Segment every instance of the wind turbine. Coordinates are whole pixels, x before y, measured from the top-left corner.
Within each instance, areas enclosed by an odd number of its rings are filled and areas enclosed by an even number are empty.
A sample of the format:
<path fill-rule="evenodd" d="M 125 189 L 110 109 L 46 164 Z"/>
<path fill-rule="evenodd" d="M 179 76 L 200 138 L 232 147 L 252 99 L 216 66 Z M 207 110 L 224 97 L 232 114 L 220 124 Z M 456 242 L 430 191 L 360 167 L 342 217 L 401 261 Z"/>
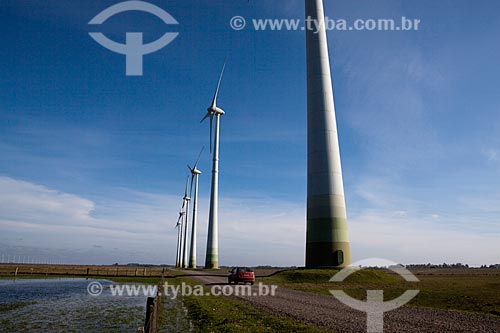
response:
<path fill-rule="evenodd" d="M 307 89 L 307 131 L 308 149 L 307 204 L 306 265 L 307 268 L 320 267 L 345 267 L 351 264 L 350 248 L 339 145 L 329 58 L 327 37 L 326 33 L 323 0 L 305 0 L 305 13 L 307 18 L 319 23 L 319 30 L 306 29 Z"/>
<path fill-rule="evenodd" d="M 217 99 L 220 86 L 226 63 L 225 61 L 220 74 L 217 86 L 211 106 L 207 109 L 207 113 L 201 122 L 210 117 L 210 150 L 212 153 L 212 131 L 213 119 L 215 115 L 215 132 L 213 154 L 212 179 L 211 185 L 210 208 L 209 212 L 208 231 L 207 246 L 205 268 L 218 269 L 218 176 L 219 154 L 219 138 L 220 116 L 225 114 L 225 112 L 217 106 Z"/>
<path fill-rule="evenodd" d="M 176 263 L 175 267 L 180 267 L 181 250 L 182 232 L 182 220 L 184 213 L 182 210 L 179 213 L 179 217 L 178 219 L 175 227 L 177 228 L 177 246 L 176 259 Z"/>
<path fill-rule="evenodd" d="M 191 200 L 189 196 L 188 197 L 188 193 L 189 175 L 186 182 L 185 193 L 185 194 L 183 198 L 183 202 L 182 209 L 184 209 L 184 229 L 183 250 L 183 254 L 181 262 L 181 267 L 183 268 L 187 268 L 187 250 L 188 228 L 188 221 L 189 201 Z"/>
<path fill-rule="evenodd" d="M 191 184 L 190 195 L 192 194 L 193 186 L 193 181 L 195 185 L 193 199 L 193 214 L 192 218 L 191 239 L 190 256 L 188 268 L 196 268 L 196 242 L 197 242 L 196 238 L 197 214 L 198 192 L 198 180 L 199 176 L 202 172 L 199 170 L 197 168 L 200 157 L 205 147 L 203 147 L 199 154 L 199 155 L 192 169 L 188 164 L 188 168 L 191 173 Z"/>

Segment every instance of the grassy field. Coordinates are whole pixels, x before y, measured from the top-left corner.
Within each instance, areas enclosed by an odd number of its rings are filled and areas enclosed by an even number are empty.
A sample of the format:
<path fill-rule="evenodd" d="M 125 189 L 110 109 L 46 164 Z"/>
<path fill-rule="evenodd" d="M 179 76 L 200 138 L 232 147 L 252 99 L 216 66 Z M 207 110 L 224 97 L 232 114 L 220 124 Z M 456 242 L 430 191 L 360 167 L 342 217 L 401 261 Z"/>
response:
<path fill-rule="evenodd" d="M 89 276 L 100 277 L 159 277 L 163 275 L 168 278 L 177 275 L 185 275 L 186 273 L 172 267 L 152 266 L 133 266 L 113 265 L 109 266 L 91 265 L 59 265 L 37 264 L 15 264 L 11 263 L 7 264 L 4 263 L 0 265 L 0 277 L 10 277 L 15 276 L 17 271 L 17 276 L 27 277 L 32 276 L 36 277 L 45 276 L 49 277 L 52 276 L 72 276 L 85 277 Z M 230 268 L 223 267 L 217 270 L 204 270 L 206 269 L 188 270 L 189 271 L 197 271 L 205 274 L 226 275 Z M 267 276 L 277 272 L 280 269 L 272 268 L 259 268 L 255 270 L 257 276 Z"/>
<path fill-rule="evenodd" d="M 216 296 L 207 296 L 199 297 L 191 296 L 183 298 L 183 303 L 187 310 L 188 318 L 194 326 L 194 332 L 236 332 L 240 333 L 279 332 L 308 332 L 315 333 L 328 332 L 315 326 L 297 322 L 293 320 L 275 315 L 269 313 L 258 309 L 242 300 L 230 297 Z M 185 282 L 192 285 L 198 284 L 189 278 L 176 279 L 176 283 L 180 283 Z"/>
<path fill-rule="evenodd" d="M 421 282 L 408 283 L 397 275 L 381 270 L 363 270 L 353 274 L 340 284 L 328 281 L 339 270 L 305 270 L 301 269 L 284 271 L 268 277 L 259 277 L 257 281 L 303 291 L 328 295 L 330 289 L 341 289 L 353 297 L 360 299 L 366 298 L 366 290 L 384 290 L 385 299 L 389 300 L 398 296 L 408 289 L 419 289 L 420 293 L 408 305 L 486 314 L 500 317 L 500 269 L 420 269 L 413 272 Z M 246 332 L 275 331 L 304 331 L 319 332 L 316 327 L 296 323 L 292 320 L 269 314 L 265 314 L 243 301 L 232 298 L 209 296 L 207 297 L 185 297 L 184 303 L 188 310 L 189 317 L 198 331 Z M 168 283 L 192 281 L 187 278 L 168 278 L 181 273 L 174 270 L 169 270 L 157 267 L 104 266 L 36 265 L 1 264 L 0 269 L 0 276 L 12 277 L 17 267 L 19 277 L 74 277 L 105 278 L 118 283 L 135 282 L 153 284 L 157 283 L 162 273 L 166 275 Z M 256 276 L 266 276 L 275 273 L 277 269 L 256 269 Z M 207 270 L 202 272 L 209 274 L 226 275 L 228 270 L 222 269 L 213 271 Z"/>
<path fill-rule="evenodd" d="M 315 326 L 296 322 L 290 319 L 278 316 L 259 310 L 242 300 L 220 296 L 210 296 L 196 297 L 183 297 L 182 303 L 174 303 L 178 306 L 164 307 L 159 319 L 164 322 L 168 322 L 167 329 L 171 324 L 177 331 L 179 323 L 192 323 L 195 332 L 302 332 L 320 333 L 325 331 Z M 162 271 L 166 277 L 169 284 L 179 284 L 183 282 L 193 285 L 199 284 L 188 278 L 168 278 L 182 273 L 175 270 L 165 270 L 164 273 L 161 267 L 148 267 L 144 275 L 144 267 L 115 266 L 37 265 L 5 264 L 0 266 L 0 276 L 12 278 L 17 267 L 19 278 L 37 278 L 84 277 L 109 280 L 119 283 L 138 283 L 155 284 L 159 282 Z M 227 275 L 227 269 L 218 270 L 203 270 L 205 274 Z M 258 269 L 257 274 L 263 276 L 269 275 L 277 271 L 276 269 Z M 11 303 L 0 310 L 8 311 L 7 307 L 21 307 L 26 304 Z M 187 311 L 187 318 L 184 310 L 183 305 Z M 89 275 L 87 275 L 87 268 L 89 268 Z"/>
<path fill-rule="evenodd" d="M 411 283 L 406 282 L 397 275 L 381 270 L 362 270 L 351 275 L 343 283 L 328 281 L 338 270 L 293 270 L 279 273 L 271 277 L 257 279 L 268 284 L 275 284 L 287 288 L 309 292 L 330 295 L 329 289 L 342 289 L 348 294 L 359 299 L 366 299 L 366 290 L 384 290 L 384 295 L 386 300 L 392 299 L 402 294 L 406 290 L 419 288 L 420 292 L 408 305 L 480 313 L 496 316 L 500 316 L 500 269 L 430 269 L 413 272 L 421 282 Z"/>
<path fill-rule="evenodd" d="M 76 276 L 119 277 L 159 277 L 163 274 L 168 276 L 169 272 L 165 267 L 155 266 L 117 266 L 75 265 L 57 265 L 35 264 L 14 264 L 0 264 L 0 276 L 7 277 L 11 277 L 15 275 L 17 269 L 17 276 L 38 276 L 42 275 L 49 276 L 53 275 L 60 276 Z"/>

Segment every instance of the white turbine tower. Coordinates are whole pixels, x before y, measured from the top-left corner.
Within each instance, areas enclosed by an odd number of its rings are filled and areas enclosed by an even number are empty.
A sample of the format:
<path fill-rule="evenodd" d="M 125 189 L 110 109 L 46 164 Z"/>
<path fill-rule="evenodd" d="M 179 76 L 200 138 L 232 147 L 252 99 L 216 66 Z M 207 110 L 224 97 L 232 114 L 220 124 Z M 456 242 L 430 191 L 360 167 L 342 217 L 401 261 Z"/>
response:
<path fill-rule="evenodd" d="M 351 264 L 350 249 L 339 146 L 329 59 L 323 0 L 305 0 L 305 10 L 307 19 L 315 21 L 319 28 L 315 31 L 311 29 L 306 29 L 307 87 L 308 139 L 308 170 L 307 193 L 307 224 L 306 247 L 306 267 L 345 267 Z"/>
<path fill-rule="evenodd" d="M 215 130 L 213 156 L 212 177 L 208 229 L 207 248 L 206 255 L 205 268 L 210 269 L 218 269 L 218 189 L 218 176 L 219 154 L 219 138 L 220 116 L 225 114 L 223 110 L 217 107 L 217 100 L 219 89 L 226 63 L 225 61 L 219 77 L 217 86 L 211 106 L 208 108 L 207 113 L 201 122 L 210 117 L 210 148 L 212 152 L 212 131 L 213 119 L 215 115 Z"/>
<path fill-rule="evenodd" d="M 196 253 L 197 251 L 196 246 L 197 238 L 196 240 L 197 220 L 197 214 L 198 192 L 198 180 L 199 176 L 202 172 L 199 170 L 197 168 L 200 157 L 203 151 L 203 147 L 192 169 L 188 164 L 188 168 L 191 173 L 191 185 L 190 194 L 193 198 L 193 214 L 192 218 L 191 239 L 190 256 L 188 268 L 196 268 L 197 264 L 196 263 Z M 193 181 L 195 186 L 194 191 L 194 195 L 192 195 L 193 185 Z"/>
<path fill-rule="evenodd" d="M 177 244 L 176 259 L 176 263 L 175 267 L 180 267 L 181 250 L 182 232 L 182 220 L 184 213 L 182 210 L 179 213 L 179 217 L 176 224 L 177 232 Z"/>
<path fill-rule="evenodd" d="M 189 198 L 188 193 L 189 175 L 186 182 L 185 193 L 185 194 L 183 198 L 183 204 L 182 208 L 184 209 L 184 229 L 183 250 L 182 262 L 181 266 L 183 268 L 187 268 L 187 253 L 188 231 L 188 216 L 189 206 L 190 196 Z"/>

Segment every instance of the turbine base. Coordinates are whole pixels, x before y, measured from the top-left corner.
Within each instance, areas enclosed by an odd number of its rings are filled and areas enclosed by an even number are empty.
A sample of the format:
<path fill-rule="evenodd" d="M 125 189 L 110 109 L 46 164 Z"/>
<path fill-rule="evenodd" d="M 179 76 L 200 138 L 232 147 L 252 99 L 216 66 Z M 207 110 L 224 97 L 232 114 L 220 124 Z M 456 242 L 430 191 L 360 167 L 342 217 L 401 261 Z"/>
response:
<path fill-rule="evenodd" d="M 306 244 L 306 268 L 342 268 L 351 265 L 350 242 L 311 242 Z"/>

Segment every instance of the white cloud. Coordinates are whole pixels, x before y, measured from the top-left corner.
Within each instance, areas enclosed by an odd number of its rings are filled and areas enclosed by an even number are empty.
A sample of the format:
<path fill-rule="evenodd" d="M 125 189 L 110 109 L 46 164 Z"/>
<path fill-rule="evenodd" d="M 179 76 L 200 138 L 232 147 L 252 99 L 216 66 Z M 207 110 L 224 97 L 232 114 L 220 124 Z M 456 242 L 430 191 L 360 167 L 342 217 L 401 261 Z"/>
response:
<path fill-rule="evenodd" d="M 33 255 L 34 248 L 42 249 L 46 256 L 66 258 L 68 262 L 90 263 L 133 262 L 172 263 L 175 256 L 176 233 L 174 226 L 181 200 L 181 196 L 146 193 L 118 188 L 116 195 L 119 199 L 91 200 L 35 184 L 6 177 L 0 177 L 0 249 L 2 253 L 14 255 Z M 390 185 L 379 182 L 366 181 L 365 184 L 378 184 L 376 191 L 379 199 L 371 202 L 372 208 L 352 209 L 349 224 L 354 261 L 375 256 L 405 263 L 418 262 L 464 262 L 475 264 L 499 262 L 500 246 L 497 241 L 500 232 L 487 233 L 481 230 L 481 223 L 475 223 L 475 228 L 465 228 L 463 221 L 456 222 L 452 215 L 423 212 L 415 200 L 398 198 L 396 193 L 391 196 L 385 193 L 397 192 Z M 265 197 L 222 197 L 220 203 L 219 231 L 220 249 L 220 263 L 224 265 L 242 264 L 249 265 L 303 265 L 305 242 L 305 209 L 302 203 L 287 202 Z M 198 246 L 198 259 L 201 265 L 204 259 L 207 225 L 208 199 L 202 198 L 199 205 Z M 366 188 L 364 194 L 371 192 Z"/>
<path fill-rule="evenodd" d="M 6 177 L 0 177 L 0 209 L 3 218 L 9 219 L 22 220 L 27 222 L 32 221 L 38 221 L 40 217 L 50 217 L 51 224 L 66 223 L 72 222 L 85 224 L 92 221 L 90 214 L 94 209 L 94 203 L 89 200 L 73 195 L 59 192 L 46 187 Z"/>
<path fill-rule="evenodd" d="M 132 201 L 105 201 L 98 203 L 76 195 L 65 193 L 43 186 L 6 177 L 0 177 L 0 226 L 2 230 L 2 248 L 10 244 L 33 247 L 47 247 L 55 249 L 63 248 L 70 251 L 77 249 L 90 249 L 96 243 L 102 244 L 104 253 L 113 248 L 120 248 L 123 254 L 121 258 L 126 262 L 127 254 L 142 250 L 148 251 L 155 260 L 165 262 L 165 250 L 176 245 L 166 246 L 175 242 L 174 232 L 170 232 L 170 226 L 165 220 L 165 216 L 170 213 L 167 205 L 172 198 L 165 196 L 145 195 L 141 198 L 139 192 L 129 196 Z M 100 261 L 99 257 L 89 258 L 86 262 Z M 149 261 L 144 256 L 142 261 Z M 143 203 L 147 199 L 149 204 Z"/>
<path fill-rule="evenodd" d="M 428 188 L 418 191 L 418 186 L 412 188 L 399 185 L 397 180 L 378 177 L 361 179 L 356 187 L 356 194 L 367 201 L 369 205 L 359 206 L 359 200 L 353 200 L 349 222 L 353 254 L 356 259 L 372 256 L 383 257 L 403 263 L 425 263 L 460 262 L 475 265 L 500 262 L 500 245 L 497 240 L 500 235 L 500 223 L 498 211 L 498 201 L 493 198 L 486 200 L 482 199 L 482 192 L 473 197 L 470 193 L 466 199 L 459 193 L 445 197 L 435 196 Z"/>
<path fill-rule="evenodd" d="M 483 149 L 482 152 L 482 154 L 486 157 L 488 161 L 497 161 L 499 157 L 498 156 L 498 151 L 495 149 Z"/>
<path fill-rule="evenodd" d="M 174 227 L 181 201 L 181 196 L 146 193 L 120 188 L 113 194 L 120 199 L 109 198 L 92 200 L 72 194 L 64 193 L 44 186 L 6 177 L 0 177 L 0 226 L 3 236 L 0 240 L 4 253 L 8 245 L 14 244 L 26 247 L 49 247 L 55 250 L 63 248 L 70 253 L 78 249 L 93 250 L 93 258 L 88 258 L 87 262 L 107 260 L 126 262 L 132 261 L 153 262 L 171 262 L 175 256 L 176 232 Z M 264 262 L 270 264 L 302 264 L 305 227 L 303 206 L 274 200 L 243 197 L 241 198 L 221 198 L 219 223 L 221 262 L 237 264 L 241 259 L 247 264 L 258 264 Z M 208 201 L 202 197 L 199 204 L 198 239 L 198 257 L 200 261 L 204 259 L 207 225 Z M 102 246 L 103 258 L 95 255 L 95 244 Z M 116 257 L 111 258 L 106 253 L 112 249 L 117 249 L 121 251 L 112 251 Z M 134 254 L 141 251 L 143 255 L 140 259 Z"/>
<path fill-rule="evenodd" d="M 403 218 L 407 216 L 407 212 L 405 211 L 396 211 L 392 213 L 392 216 L 395 217 L 399 217 Z"/>
<path fill-rule="evenodd" d="M 384 211 L 367 211 L 362 214 L 350 219 L 350 230 L 353 255 L 356 259 L 364 258 L 368 255 L 387 258 L 402 263 L 425 263 L 460 262 L 475 265 L 500 262 L 500 246 L 498 242 L 499 232 L 495 234 L 483 233 L 478 230 L 472 232 L 454 227 L 433 218 L 428 218 L 420 216 L 410 216 L 403 218 Z"/>

